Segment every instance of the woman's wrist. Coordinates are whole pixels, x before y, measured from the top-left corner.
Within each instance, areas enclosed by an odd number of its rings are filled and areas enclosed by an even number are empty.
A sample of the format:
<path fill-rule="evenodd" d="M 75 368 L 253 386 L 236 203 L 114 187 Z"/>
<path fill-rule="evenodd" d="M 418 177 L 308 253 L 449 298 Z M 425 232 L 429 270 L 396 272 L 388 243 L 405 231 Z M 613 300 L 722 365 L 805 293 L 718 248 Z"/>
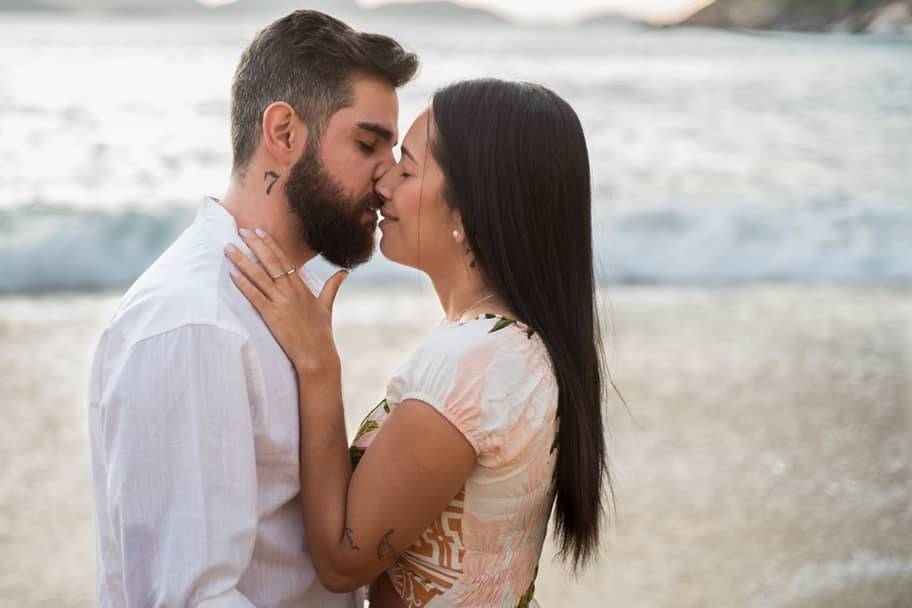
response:
<path fill-rule="evenodd" d="M 306 356 L 292 358 L 292 363 L 296 372 L 299 377 L 307 377 L 333 375 L 341 375 L 341 362 L 337 352 L 333 350 L 329 353 L 317 355 L 310 353 Z"/>
<path fill-rule="evenodd" d="M 330 357 L 317 359 L 311 358 L 295 361 L 293 363 L 297 377 L 301 381 L 305 382 L 310 386 L 315 386 L 330 387 L 341 386 L 341 363 L 337 357 Z"/>

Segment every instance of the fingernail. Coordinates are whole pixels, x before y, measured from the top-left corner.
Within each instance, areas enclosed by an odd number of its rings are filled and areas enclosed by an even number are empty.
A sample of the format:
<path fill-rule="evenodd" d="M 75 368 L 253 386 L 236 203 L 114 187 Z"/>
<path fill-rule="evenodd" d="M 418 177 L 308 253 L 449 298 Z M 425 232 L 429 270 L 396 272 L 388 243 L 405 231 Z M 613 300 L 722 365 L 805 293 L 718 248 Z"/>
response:
<path fill-rule="evenodd" d="M 239 234 L 243 237 L 249 237 L 251 233 L 249 229 L 244 228 L 240 228 L 242 229 L 239 229 Z"/>
<path fill-rule="evenodd" d="M 230 276 L 234 277 L 236 278 L 240 276 L 240 273 L 234 268 L 230 268 L 229 271 Z"/>
<path fill-rule="evenodd" d="M 228 253 L 233 253 L 237 250 L 235 246 L 233 244 L 229 244 L 225 247 L 225 251 Z"/>
<path fill-rule="evenodd" d="M 266 232 L 263 230 L 259 228 L 258 227 L 255 231 L 255 232 L 258 236 L 262 238 L 266 236 Z"/>

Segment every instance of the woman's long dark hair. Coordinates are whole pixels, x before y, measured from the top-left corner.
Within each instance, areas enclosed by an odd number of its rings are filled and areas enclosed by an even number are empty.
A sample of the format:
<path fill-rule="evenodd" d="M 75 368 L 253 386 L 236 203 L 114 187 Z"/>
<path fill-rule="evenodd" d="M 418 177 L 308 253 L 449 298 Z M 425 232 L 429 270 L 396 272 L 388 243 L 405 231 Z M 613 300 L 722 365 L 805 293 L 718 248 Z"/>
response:
<path fill-rule="evenodd" d="M 561 556 L 577 570 L 597 554 L 605 500 L 604 489 L 612 487 L 605 452 L 602 409 L 605 369 L 598 317 L 592 241 L 591 192 L 588 152 L 580 121 L 570 105 L 548 88 L 532 84 L 487 79 L 458 82 L 435 93 L 431 110 L 436 129 L 430 149 L 445 174 L 445 201 L 460 212 L 467 241 L 490 289 L 504 299 L 514 313 L 538 333 L 547 347 L 559 387 L 559 425 L 555 479 L 555 533 Z"/>

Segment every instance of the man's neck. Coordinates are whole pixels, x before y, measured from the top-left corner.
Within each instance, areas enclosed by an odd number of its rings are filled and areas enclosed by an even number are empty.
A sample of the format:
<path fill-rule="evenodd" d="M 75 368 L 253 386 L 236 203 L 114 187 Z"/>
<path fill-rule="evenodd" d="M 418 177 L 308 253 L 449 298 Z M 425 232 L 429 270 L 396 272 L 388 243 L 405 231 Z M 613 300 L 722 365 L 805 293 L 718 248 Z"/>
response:
<path fill-rule="evenodd" d="M 284 198 L 284 189 L 277 188 L 267 195 L 265 187 L 252 177 L 257 169 L 250 168 L 247 179 L 233 174 L 228 188 L 220 203 L 234 218 L 238 228 L 245 228 L 252 230 L 259 228 L 266 231 L 282 249 L 294 265 L 300 267 L 317 255 L 302 241 L 298 229 L 298 218 L 289 210 L 287 202 Z"/>

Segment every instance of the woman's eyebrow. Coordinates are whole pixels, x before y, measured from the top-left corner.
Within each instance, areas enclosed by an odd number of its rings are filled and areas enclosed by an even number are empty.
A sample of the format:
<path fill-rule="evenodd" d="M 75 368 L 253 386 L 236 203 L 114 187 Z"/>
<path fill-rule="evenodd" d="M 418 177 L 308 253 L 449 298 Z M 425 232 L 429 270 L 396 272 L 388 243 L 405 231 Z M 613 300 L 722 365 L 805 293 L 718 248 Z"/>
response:
<path fill-rule="evenodd" d="M 418 162 L 414 156 L 408 150 L 405 145 L 400 146 L 400 147 L 402 154 L 408 157 L 414 162 L 418 165 Z"/>

